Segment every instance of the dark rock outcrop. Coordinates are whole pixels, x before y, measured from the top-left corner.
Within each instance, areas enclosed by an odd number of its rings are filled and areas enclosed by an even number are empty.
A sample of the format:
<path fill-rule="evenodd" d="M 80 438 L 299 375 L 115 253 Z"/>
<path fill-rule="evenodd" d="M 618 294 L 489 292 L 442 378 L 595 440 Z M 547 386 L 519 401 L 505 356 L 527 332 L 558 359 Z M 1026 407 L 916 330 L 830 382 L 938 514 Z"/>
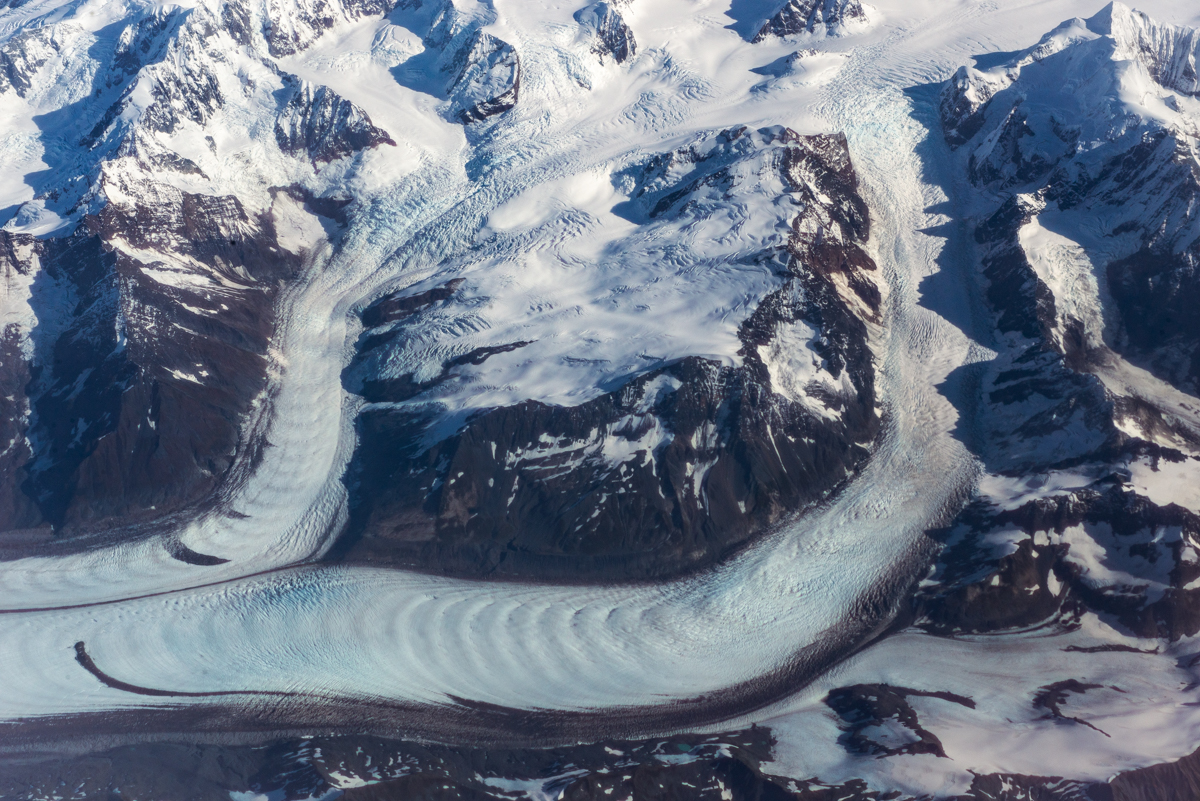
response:
<path fill-rule="evenodd" d="M 19 326 L 11 323 L 0 332 L 0 528 L 8 530 L 29 528 L 39 523 L 40 515 L 32 499 L 19 489 L 26 476 L 25 469 L 32 454 L 27 437 L 30 409 L 25 390 L 31 379 L 29 361 L 23 351 L 23 336 Z M 0 258 L 0 266 L 6 271 L 14 268 L 17 262 L 11 258 Z M 11 245 L 11 241 L 0 240 L 0 245 Z"/>
<path fill-rule="evenodd" d="M 447 92 L 452 104 L 452 115 L 463 124 L 478 122 L 512 109 L 518 103 L 520 86 L 520 59 L 515 49 L 509 44 L 481 30 L 476 30 L 449 61 L 445 69 L 452 76 Z"/>
<path fill-rule="evenodd" d="M 72 236 L 46 240 L 0 232 L 6 262 L 5 269 L 36 271 L 32 308 L 40 320 L 32 335 L 33 358 L 25 363 L 30 379 L 17 398 L 27 398 L 32 411 L 22 435 L 31 451 L 18 470 L 4 476 L 37 504 L 37 516 L 11 508 L 0 528 L 26 528 L 44 522 L 63 532 L 81 531 L 112 517 L 127 523 L 164 514 L 200 499 L 218 484 L 239 451 L 245 448 L 239 426 L 266 385 L 266 349 L 272 330 L 272 304 L 280 281 L 294 275 L 300 260 L 278 247 L 270 221 L 250 219 L 236 199 L 193 195 L 162 187 L 139 189 L 147 202 L 131 206 L 107 205 Z M 210 272 L 199 281 L 177 280 L 179 258 L 203 266 Z M 121 248 L 168 254 L 158 263 L 128 256 Z"/>
<path fill-rule="evenodd" d="M 593 33 L 595 40 L 592 50 L 603 60 L 610 57 L 617 63 L 624 63 L 636 55 L 636 40 L 633 32 L 612 2 L 598 2 L 583 9 L 576 14 L 576 19 Z"/>
<path fill-rule="evenodd" d="M 290 155 L 305 155 L 315 163 L 328 162 L 381 144 L 396 145 L 388 133 L 374 126 L 364 111 L 324 86 L 314 86 L 306 81 L 289 78 L 294 87 L 292 95 L 278 117 L 275 129 L 275 136 L 281 150 Z"/>
<path fill-rule="evenodd" d="M 868 18 L 860 0 L 789 0 L 766 22 L 753 39 L 755 43 L 772 36 L 782 37 L 821 30 L 830 31 L 848 23 L 863 22 Z"/>
<path fill-rule="evenodd" d="M 1200 632 L 1200 590 L 1188 587 L 1200 574 L 1192 543 L 1200 541 L 1200 516 L 1176 505 L 1159 506 L 1125 487 L 1122 475 L 1113 474 L 1080 491 L 1030 501 L 1013 509 L 997 509 L 982 501 L 970 506 L 946 537 L 947 546 L 935 582 L 917 594 L 921 627 L 937 633 L 976 633 L 1025 628 L 1056 619 L 1067 625 L 1088 608 L 1109 615 L 1137 637 L 1177 640 Z M 1094 568 L 1088 546 L 1103 553 L 1104 570 Z M 999 551 L 985 544 L 998 538 L 1011 543 Z M 1024 537 L 1000 536 L 1016 528 Z M 1159 459 L 1181 458 L 1167 453 Z M 1073 553 L 1071 541 L 1083 552 Z M 1063 537 L 1073 527 L 1079 533 Z"/>
<path fill-rule="evenodd" d="M 1107 275 L 1112 294 L 1120 314 L 1122 351 L 1148 367 L 1154 374 L 1193 396 L 1200 396 L 1200 291 L 1200 239 L 1189 250 L 1179 253 L 1146 247 L 1128 258 L 1113 262 L 1107 267 Z"/>
<path fill-rule="evenodd" d="M 940 757 L 947 757 L 942 744 L 936 736 L 921 726 L 917 713 L 908 702 L 909 697 L 928 697 L 961 705 L 972 709 L 976 706 L 970 698 L 943 691 L 923 691 L 887 685 L 871 684 L 837 688 L 828 694 L 824 702 L 840 717 L 845 731 L 841 739 L 843 746 L 852 753 L 874 755 L 879 757 L 906 754 L 928 754 Z"/>

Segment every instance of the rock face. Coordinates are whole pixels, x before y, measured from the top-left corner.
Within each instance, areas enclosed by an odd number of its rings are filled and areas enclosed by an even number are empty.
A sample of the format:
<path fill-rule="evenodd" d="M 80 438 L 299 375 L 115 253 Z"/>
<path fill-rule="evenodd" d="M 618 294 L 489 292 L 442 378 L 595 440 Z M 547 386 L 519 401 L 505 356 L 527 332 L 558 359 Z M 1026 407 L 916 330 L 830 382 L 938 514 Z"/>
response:
<path fill-rule="evenodd" d="M 625 741 L 538 750 L 452 748 L 355 737 L 280 742 L 268 748 L 160 744 L 120 748 L 94 755 L 17 765 L 0 782 L 4 797 L 31 801 L 61 783 L 71 785 L 82 799 L 105 798 L 119 789 L 122 795 L 193 798 L 197 801 L 224 801 L 233 789 L 287 799 L 312 798 L 335 792 L 349 801 L 407 801 L 412 798 L 494 800 L 513 798 L 513 784 L 547 796 L 577 801 L 680 799 L 690 801 L 769 798 L 821 801 L 832 798 L 860 801 L 883 801 L 897 796 L 870 790 L 860 778 L 836 784 L 778 778 L 763 772 L 775 744 L 769 729 L 758 728 L 710 736 L 686 735 L 647 741 Z M 972 793 L 969 798 L 988 799 L 996 796 Z M 1018 777 L 1003 777 L 1019 787 Z"/>
<path fill-rule="evenodd" d="M 271 59 L 303 49 L 337 19 L 385 12 L 379 4 L 258 6 L 228 3 L 220 11 L 152 8 L 130 15 L 109 38 L 99 39 L 71 24 L 50 22 L 5 41 L 0 48 L 0 91 L 43 110 L 49 176 L 0 233 L 0 268 L 6 281 L 0 379 L 7 389 L 0 422 L 0 529 L 70 533 L 135 526 L 198 504 L 219 503 L 214 494 L 238 460 L 255 458 L 245 426 L 265 409 L 275 302 L 281 286 L 296 276 L 307 250 L 325 236 L 315 209 L 329 206 L 297 183 L 316 166 L 393 141 L 358 108 L 329 90 L 281 72 Z M 247 170 L 258 188 L 245 192 L 245 169 L 231 173 L 217 156 L 221 141 L 275 128 L 258 163 Z M 295 220 L 306 220 L 317 237 L 300 242 L 293 231 Z M 231 64 L 228 52 L 255 53 L 251 66 Z M 62 86 L 78 87 L 64 106 Z"/>
<path fill-rule="evenodd" d="M 479 307 L 463 278 L 414 294 L 385 297 L 365 310 L 358 355 L 346 374 L 347 387 L 368 402 L 359 419 L 359 445 L 347 478 L 354 510 L 350 533 L 335 548 L 333 557 L 467 573 L 571 576 L 577 579 L 664 574 L 709 563 L 790 512 L 827 495 L 865 460 L 878 427 L 868 327 L 878 320 L 880 301 L 873 262 L 862 248 L 870 229 L 843 136 L 801 137 L 785 129 L 739 129 L 709 135 L 691 147 L 661 154 L 619 176 L 630 187 L 626 215 L 652 232 L 706 221 L 712 203 L 751 205 L 768 186 L 778 186 L 795 210 L 776 240 L 754 240 L 769 250 L 739 257 L 764 265 L 774 284 L 737 328 L 737 364 L 691 355 L 637 371 L 582 404 L 562 405 L 532 399 L 473 412 L 460 423 L 447 421 L 444 406 L 476 391 L 471 368 L 537 351 L 538 327 L 527 328 L 531 339 L 459 346 L 462 354 L 446 359 L 447 344 L 431 348 L 436 362 L 414 360 L 413 343 L 457 325 L 450 321 Z M 770 224 L 779 206 L 752 207 L 752 220 L 733 224 Z"/>
<path fill-rule="evenodd" d="M 58 331 L 33 330 L 32 358 L 14 370 L 27 370 L 32 380 L 23 387 L 32 413 L 22 422 L 28 455 L 8 485 L 32 498 L 39 512 L 10 522 L 13 528 L 28 528 L 42 521 L 69 530 L 115 515 L 134 519 L 153 510 L 171 511 L 201 497 L 224 474 L 240 446 L 239 419 L 248 414 L 265 381 L 265 356 L 271 328 L 271 292 L 253 284 L 286 277 L 297 265 L 268 252 L 275 243 L 273 232 L 254 226 L 236 199 L 172 193 L 161 186 L 157 197 L 143 195 L 147 206 L 107 206 L 71 237 L 48 241 L 0 232 L 9 259 L 4 269 L 33 277 L 30 308 Z M 158 280 L 153 266 L 129 258 L 114 244 L 145 252 L 160 247 L 204 264 L 233 284 L 220 294 Z"/>
<path fill-rule="evenodd" d="M 477 123 L 511 110 L 519 100 L 521 66 L 519 55 L 512 45 L 483 30 L 484 26 L 496 20 L 494 11 L 472 16 L 461 11 L 449 0 L 426 2 L 419 0 L 403 0 L 398 6 L 408 25 L 421 32 L 425 46 L 433 61 L 419 63 L 423 81 L 426 71 L 446 76 L 441 91 L 450 101 L 448 117 L 462 124 Z"/>
<path fill-rule="evenodd" d="M 500 799 L 514 796 L 503 788 L 507 778 L 552 795 L 572 799 L 642 798 L 719 799 L 731 789 L 748 797 L 782 790 L 780 781 L 762 774 L 759 764 L 769 758 L 773 742 L 769 730 L 760 728 L 706 737 L 690 735 L 647 741 L 626 741 L 541 750 L 452 748 L 357 737 L 282 741 L 267 748 L 198 746 L 167 744 L 119 748 L 92 756 L 13 766 L 0 771 L 0 790 L 5 798 L 31 799 L 62 782 L 71 784 L 81 799 L 107 798 L 111 792 L 132 797 L 189 798 L 199 801 L 225 801 L 231 792 L 250 792 L 288 799 L 317 798 L 333 792 L 348 799 Z M 661 760 L 668 755 L 680 765 Z"/>
<path fill-rule="evenodd" d="M 937 590 L 918 597 L 928 629 L 941 633 L 1025 628 L 1053 619 L 1072 626 L 1085 611 L 1103 612 L 1138 637 L 1176 640 L 1200 632 L 1200 595 L 1188 587 L 1200 573 L 1200 563 L 1194 545 L 1200 535 L 1200 516 L 1175 504 L 1156 505 L 1126 485 L 1126 476 L 1114 475 L 1081 489 L 1027 502 L 1013 508 L 999 508 L 981 499 L 964 514 L 948 537 L 948 552 Z M 1173 468 L 1165 459 L 1159 466 L 1163 473 Z"/>
<path fill-rule="evenodd" d="M 481 121 L 512 109 L 518 101 L 520 85 L 520 61 L 514 48 L 505 42 L 481 30 L 473 33 L 448 64 L 448 70 L 453 76 L 448 89 L 456 119 L 464 124 Z"/>
<path fill-rule="evenodd" d="M 946 754 L 939 739 L 920 725 L 919 717 L 907 700 L 911 697 L 932 697 L 972 709 L 976 706 L 972 699 L 947 692 L 934 692 L 875 684 L 840 687 L 829 693 L 824 703 L 837 714 L 847 731 L 841 742 L 850 751 L 879 757 L 906 754 L 928 754 L 944 758 Z"/>
<path fill-rule="evenodd" d="M 1200 632 L 1200 598 L 1189 587 L 1200 566 L 1196 552 L 1200 507 L 1187 489 L 1200 480 L 1200 425 L 1196 360 L 1200 348 L 1194 304 L 1200 297 L 1196 116 L 1181 99 L 1195 92 L 1196 31 L 1159 24 L 1117 3 L 1088 20 L 1070 20 L 1010 62 L 987 72 L 963 68 L 946 84 L 941 103 L 944 130 L 968 190 L 998 201 L 980 202 L 973 237 L 985 293 L 997 330 L 997 358 L 981 372 L 979 451 L 991 476 L 982 483 L 979 496 L 942 537 L 947 543 L 936 580 L 921 596 L 925 625 L 939 632 L 984 631 L 1031 626 L 1052 619 L 1070 627 L 1086 610 L 1105 612 L 1138 637 L 1177 639 Z M 1066 101 L 1058 90 L 1063 84 L 1081 87 Z M 1133 102 L 1130 86 L 1154 87 Z"/>
<path fill-rule="evenodd" d="M 610 57 L 617 63 L 624 63 L 636 55 L 636 40 L 633 32 L 613 2 L 598 2 L 586 7 L 576 14 L 576 19 L 596 38 L 592 50 L 603 60 Z"/>
<path fill-rule="evenodd" d="M 275 130 L 276 141 L 283 152 L 291 155 L 304 154 L 316 162 L 329 162 L 367 148 L 383 144 L 396 145 L 385 131 L 372 125 L 364 111 L 323 86 L 315 87 L 304 80 L 295 85 L 294 93 L 277 119 Z"/>
<path fill-rule="evenodd" d="M 821 32 L 834 33 L 847 26 L 864 25 L 867 21 L 867 14 L 859 0 L 788 0 L 763 26 L 751 41 L 758 42 L 770 37 L 782 37 L 805 33 Z"/>

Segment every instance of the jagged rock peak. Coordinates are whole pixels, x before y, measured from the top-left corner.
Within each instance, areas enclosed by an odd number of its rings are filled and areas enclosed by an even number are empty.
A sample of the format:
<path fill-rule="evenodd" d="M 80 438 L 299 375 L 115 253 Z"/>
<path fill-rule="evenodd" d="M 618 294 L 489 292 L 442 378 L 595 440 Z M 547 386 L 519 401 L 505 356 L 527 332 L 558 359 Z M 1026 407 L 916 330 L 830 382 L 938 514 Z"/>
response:
<path fill-rule="evenodd" d="M 1136 61 L 1145 66 L 1151 77 L 1163 87 L 1191 95 L 1200 94 L 1200 76 L 1197 72 L 1197 58 L 1200 53 L 1200 29 L 1171 25 L 1157 22 L 1144 13 L 1114 1 L 1088 20 L 1088 28 L 1099 34 L 1110 36 L 1115 44 L 1114 59 Z"/>
<path fill-rule="evenodd" d="M 411 30 L 418 31 L 426 48 L 434 53 L 436 66 L 434 72 L 444 77 L 443 91 L 450 104 L 444 112 L 449 119 L 464 124 L 478 122 L 509 110 L 516 105 L 520 87 L 520 59 L 515 47 L 483 29 L 497 20 L 494 9 L 478 4 L 461 8 L 449 0 L 400 0 L 397 9 Z"/>
<path fill-rule="evenodd" d="M 365 111 L 325 86 L 315 86 L 306 81 L 288 80 L 296 86 L 294 93 L 277 120 L 275 131 L 276 140 L 282 150 L 291 155 L 306 153 L 314 163 L 327 162 L 379 144 L 396 145 L 387 132 L 373 125 Z"/>
<path fill-rule="evenodd" d="M 457 52 L 446 68 L 454 77 L 447 91 L 451 101 L 451 113 L 456 120 L 465 124 L 483 120 L 509 110 L 517 104 L 520 85 L 520 58 L 512 45 L 480 29 L 476 29 L 464 45 Z"/>
<path fill-rule="evenodd" d="M 821 31 L 833 34 L 849 26 L 862 25 L 868 23 L 868 15 L 860 0 L 788 0 L 761 28 L 752 41 L 759 42 L 770 36 L 784 36 Z"/>
<path fill-rule="evenodd" d="M 581 10 L 576 16 L 580 23 L 592 31 L 595 38 L 592 49 L 603 60 L 610 55 L 618 64 L 627 61 L 636 54 L 636 41 L 633 32 L 616 7 L 620 5 L 628 5 L 628 2 L 604 2 L 603 0 L 592 4 Z"/>
<path fill-rule="evenodd" d="M 1090 110 L 1080 114 L 1091 122 L 1111 129 L 1097 133 L 1103 138 L 1122 136 L 1122 128 L 1134 119 L 1147 117 L 1143 102 L 1130 99 L 1148 97 L 1146 87 L 1156 85 L 1162 90 L 1193 96 L 1200 94 L 1200 75 L 1197 71 L 1197 59 L 1200 54 L 1200 29 L 1161 23 L 1120 3 L 1112 3 L 1090 19 L 1073 18 L 1062 23 L 1032 47 L 1018 53 L 1005 62 L 984 70 L 964 66 L 958 70 L 942 91 L 941 116 L 948 143 L 955 149 L 978 133 L 991 98 L 1023 79 L 1027 68 L 1081 47 L 1096 54 L 1087 66 L 1066 61 L 1058 69 L 1073 73 L 1060 75 L 1051 82 L 1093 87 L 1075 94 L 1075 102 L 1088 106 Z M 1098 64 L 1107 63 L 1112 86 L 1124 87 L 1128 92 L 1111 91 L 1091 80 Z M 1174 98 L 1163 98 L 1163 107 L 1149 116 L 1175 119 L 1181 112 Z M 1013 113 L 1019 117 L 1023 112 L 1014 108 Z"/>
<path fill-rule="evenodd" d="M 339 19 L 357 19 L 363 16 L 387 14 L 396 4 L 391 0 L 266 0 L 259 12 L 262 16 L 262 34 L 267 42 L 269 53 L 274 57 L 286 56 L 302 51 L 308 47 Z M 226 19 L 235 17 L 239 10 L 244 17 L 246 12 L 230 2 L 227 6 Z"/>

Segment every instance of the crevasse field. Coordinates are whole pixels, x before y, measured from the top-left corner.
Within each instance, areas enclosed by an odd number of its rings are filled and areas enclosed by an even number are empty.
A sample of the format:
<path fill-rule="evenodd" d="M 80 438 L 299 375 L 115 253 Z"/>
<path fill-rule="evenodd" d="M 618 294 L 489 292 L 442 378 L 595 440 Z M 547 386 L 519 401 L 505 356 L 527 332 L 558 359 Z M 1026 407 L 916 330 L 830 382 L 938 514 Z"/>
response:
<path fill-rule="evenodd" d="M 680 730 L 719 731 L 754 723 L 770 726 L 778 741 L 772 774 L 834 782 L 865 775 L 870 785 L 941 796 L 966 791 L 974 774 L 1001 772 L 1091 780 L 1186 755 L 1200 742 L 1200 697 L 1185 659 L 1187 638 L 1146 653 L 1087 650 L 1102 643 L 1147 646 L 1095 613 L 1070 632 L 1042 628 L 944 639 L 913 629 L 887 632 L 910 586 L 926 575 L 934 549 L 924 532 L 950 523 L 967 498 L 981 493 L 1010 506 L 1088 482 L 1062 469 L 1037 482 L 991 474 L 965 444 L 957 369 L 994 358 L 999 344 L 972 289 L 970 243 L 945 210 L 974 201 L 938 129 L 937 85 L 984 53 L 1016 57 L 1066 20 L 1094 17 L 1098 2 L 875 0 L 864 22 L 828 34 L 750 43 L 742 28 L 761 15 L 745 0 L 635 0 L 621 11 L 638 38 L 639 57 L 622 68 L 590 57 L 572 3 L 548 0 L 455 4 L 521 53 L 520 101 L 486 140 L 444 117 L 441 99 L 406 72 L 424 45 L 395 15 L 340 19 L 306 50 L 279 58 L 281 68 L 349 99 L 396 141 L 319 169 L 259 145 L 272 72 L 247 55 L 213 63 L 227 95 L 246 98 L 215 113 L 201 131 L 181 130 L 172 145 L 200 165 L 206 180 L 273 215 L 282 246 L 303 256 L 303 274 L 280 295 L 267 392 L 249 424 L 270 444 L 205 514 L 162 520 L 156 536 L 0 562 L 0 716 L 8 722 L 117 710 L 284 705 L 302 725 L 307 704 L 378 711 L 409 738 L 471 739 L 461 711 L 482 703 L 549 720 L 581 715 L 561 736 L 647 737 Z M 685 145 L 702 132 L 738 126 L 845 133 L 873 224 L 869 245 L 884 293 L 883 320 L 870 329 L 884 429 L 865 468 L 828 500 L 778 525 L 731 560 L 680 579 L 599 586 L 462 579 L 354 564 L 319 564 L 347 523 L 346 470 L 363 401 L 343 388 L 365 303 L 443 273 L 469 276 L 482 302 L 470 322 L 501 340 L 535 343 L 482 364 L 474 384 L 445 386 L 437 425 L 450 430 L 474 410 L 529 400 L 569 406 L 591 400 L 648 354 L 663 363 L 691 354 L 737 365 L 737 325 L 772 285 L 769 274 L 731 265 L 789 228 L 770 183 L 749 195 L 737 226 L 646 234 L 617 212 L 627 196 L 615 176 L 639 158 Z M 95 66 L 87 54 L 122 18 L 154 11 L 156 4 L 116 0 L 32 0 L 0 8 L 0 38 L 47 19 L 55 25 L 57 70 L 48 83 L 0 104 L 0 207 L 22 206 L 5 230 L 47 237 L 76 219 L 34 199 L 30 176 L 55 163 L 30 120 L 64 106 Z M 910 700 L 947 755 L 849 756 L 823 699 L 832 687 L 876 683 L 970 695 L 974 708 L 927 696 Z M 1023 244 L 1058 296 L 1080 296 L 1070 313 L 1098 321 L 1089 282 L 1086 221 L 1056 218 L 1022 228 Z M 368 211 L 338 231 L 270 187 L 296 182 L 345 189 Z M 1200 513 L 1200 471 L 1192 461 L 1160 472 L 1130 467 L 1141 493 Z M 1071 711 L 1093 724 L 1072 726 L 1029 704 L 1029 691 L 1070 677 L 1113 688 L 1071 698 Z M 1103 380 L 1182 405 L 1180 415 L 1200 418 L 1185 394 L 1121 362 Z M 1200 26 L 1200 9 L 1179 0 L 1143 0 L 1138 8 L 1163 23 Z M 455 356 L 447 332 L 431 330 L 404 356 L 417 364 Z M 10 281 L 0 298 L 0 322 L 28 324 L 27 288 Z M 821 368 L 778 351 L 769 367 L 805 385 Z M 1120 101 L 1143 114 L 1150 90 L 1130 78 Z M 201 566 L 178 560 L 164 542 L 227 561 Z M 624 286 L 644 286 L 634 300 L 654 313 L 636 314 L 612 298 Z M 167 262 L 152 277 L 163 284 L 192 280 L 186 267 Z M 655 238 L 670 235 L 686 253 L 676 270 Z M 78 660 L 77 642 L 110 682 L 102 682 Z M 1194 98 L 1173 113 L 1200 119 Z M 927 285 L 936 274 L 941 295 L 931 303 Z"/>

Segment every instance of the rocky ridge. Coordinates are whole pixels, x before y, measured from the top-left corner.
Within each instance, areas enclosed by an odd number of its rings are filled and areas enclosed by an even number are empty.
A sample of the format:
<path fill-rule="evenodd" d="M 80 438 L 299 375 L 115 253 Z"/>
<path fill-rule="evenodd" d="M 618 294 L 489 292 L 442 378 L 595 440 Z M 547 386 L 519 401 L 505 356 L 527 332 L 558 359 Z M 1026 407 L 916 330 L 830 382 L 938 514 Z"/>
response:
<path fill-rule="evenodd" d="M 5 797 L 25 801 L 46 798 L 66 784 L 78 799 L 162 797 L 225 801 L 232 793 L 268 794 L 287 801 L 336 795 L 349 801 L 407 801 L 414 798 L 465 801 L 555 797 L 569 801 L 755 801 L 910 801 L 914 795 L 873 789 L 862 778 L 833 783 L 771 775 L 776 740 L 768 726 L 708 736 L 684 735 L 648 741 L 625 741 L 549 749 L 461 749 L 358 737 L 318 737 L 278 742 L 266 748 L 163 743 L 123 747 L 81 757 L 14 761 L 3 766 L 0 788 Z M 1164 801 L 1185 801 L 1200 783 L 1200 752 L 1175 762 L 1116 774 L 1109 782 L 1080 782 L 1053 776 L 990 773 L 975 775 L 966 791 L 944 796 L 951 801 L 1140 801 L 1152 798 Z M 829 703 L 840 709 L 852 698 L 869 698 L 872 711 L 855 718 L 859 730 L 888 719 L 874 717 L 880 704 L 895 704 L 899 719 L 918 725 L 902 698 L 920 692 L 884 686 L 856 686 L 830 696 Z"/>
<path fill-rule="evenodd" d="M 982 428 L 976 442 L 988 476 L 975 500 L 946 533 L 943 560 L 920 598 L 927 628 L 945 633 L 1023 628 L 1053 621 L 1071 627 L 1090 611 L 1102 614 L 1138 637 L 1174 640 L 1200 632 L 1195 588 L 1200 507 L 1187 489 L 1200 479 L 1200 409 L 1193 363 L 1199 345 L 1190 309 L 1200 284 L 1195 266 L 1200 237 L 1194 210 L 1200 195 L 1196 149 L 1200 107 L 1193 96 L 1197 31 L 1157 23 L 1116 2 L 1088 20 L 1072 19 L 1002 66 L 984 72 L 964 67 L 946 84 L 940 101 L 944 130 L 970 192 L 977 193 L 974 243 L 986 298 L 998 331 L 998 355 L 980 374 Z"/>
<path fill-rule="evenodd" d="M 771 17 L 767 20 L 751 40 L 758 43 L 770 37 L 783 37 L 815 33 L 835 34 L 865 26 L 869 21 L 867 12 L 860 0 L 789 0 Z"/>
<path fill-rule="evenodd" d="M 319 174 L 344 172 L 364 150 L 396 144 L 362 109 L 326 87 L 300 79 L 280 68 L 279 60 L 302 52 L 334 25 L 391 11 L 389 3 L 320 1 L 311 3 L 221 3 L 180 10 L 147 5 L 117 23 L 117 34 L 101 36 L 48 14 L 0 44 L 0 92 L 43 113 L 39 145 L 54 156 L 30 199 L 9 210 L 0 242 L 7 291 L 3 316 L 7 358 L 0 371 L 15 390 L 4 407 L 5 450 L 0 458 L 0 529 L 64 533 L 145 523 L 196 504 L 219 504 L 239 461 L 254 462 L 253 419 L 268 412 L 274 305 L 280 291 L 346 222 L 346 197 Z M 499 113 L 515 103 L 520 68 L 512 49 L 477 32 L 457 53 L 450 114 L 466 122 Z M 249 138 L 258 154 L 248 164 L 232 149 Z"/>
<path fill-rule="evenodd" d="M 485 26 L 495 21 L 495 12 L 488 9 L 464 12 L 448 0 L 433 2 L 426 0 L 402 0 L 397 7 L 403 13 L 402 22 L 420 34 L 427 53 L 410 67 L 422 79 L 430 72 L 445 79 L 439 90 L 450 100 L 448 114 L 452 119 L 465 124 L 482 121 L 511 109 L 517 103 L 520 89 L 520 58 L 512 45 L 483 30 Z"/>
<path fill-rule="evenodd" d="M 626 62 L 636 54 L 636 39 L 634 33 L 625 20 L 618 7 L 622 3 L 598 2 L 581 9 L 576 15 L 576 19 L 595 37 L 593 51 L 603 60 L 609 56 L 617 63 Z"/>

